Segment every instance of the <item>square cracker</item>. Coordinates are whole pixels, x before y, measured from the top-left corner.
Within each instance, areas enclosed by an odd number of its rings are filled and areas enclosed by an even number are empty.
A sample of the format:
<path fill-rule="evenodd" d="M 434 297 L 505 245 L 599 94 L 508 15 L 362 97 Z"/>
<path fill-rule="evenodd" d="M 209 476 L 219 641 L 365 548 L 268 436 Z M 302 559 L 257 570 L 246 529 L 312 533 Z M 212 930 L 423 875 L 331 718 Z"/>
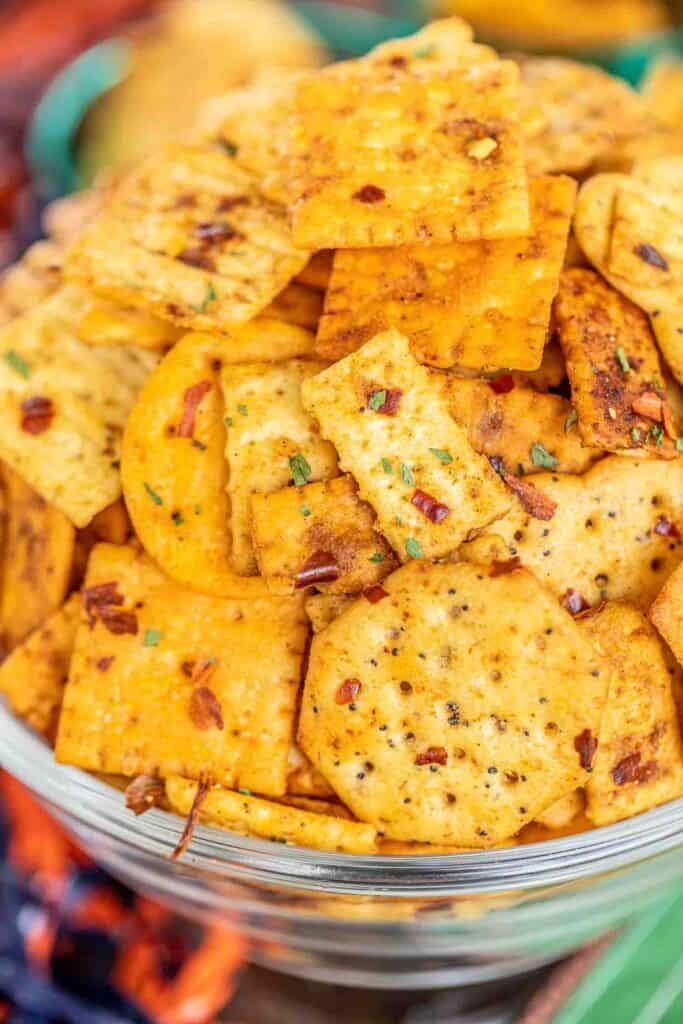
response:
<path fill-rule="evenodd" d="M 255 494 L 252 499 L 252 537 L 258 566 L 272 593 L 288 593 L 311 586 L 330 594 L 350 594 L 378 583 L 398 565 L 394 555 L 384 538 L 375 530 L 375 517 L 372 509 L 358 498 L 356 487 L 350 475 L 314 483 L 297 488 L 287 488 L 268 494 Z"/>
<path fill-rule="evenodd" d="M 439 367 L 461 366 L 479 371 L 500 367 L 535 371 L 541 362 L 549 325 L 551 305 L 558 286 L 574 204 L 576 184 L 568 178 L 546 176 L 530 181 L 531 233 L 529 237 L 488 241 L 455 242 L 444 245 L 410 245 L 394 248 L 337 250 L 316 341 L 316 351 L 324 358 L 339 359 L 382 330 L 394 326 L 409 338 L 412 350 L 419 360 Z"/>
<path fill-rule="evenodd" d="M 534 476 L 534 484 L 558 506 L 549 522 L 534 518 L 518 502 L 508 515 L 487 529 L 481 538 L 461 548 L 460 556 L 481 561 L 480 545 L 487 545 L 495 551 L 491 556 L 498 559 L 516 557 L 561 599 L 569 589 L 576 592 L 591 606 L 604 599 L 629 601 L 646 610 L 683 556 L 683 463 L 683 459 L 668 461 L 607 456 L 580 476 L 547 472 Z"/>
<path fill-rule="evenodd" d="M 444 390 L 452 417 L 466 429 L 472 448 L 490 458 L 500 459 L 509 471 L 526 476 L 540 472 L 541 468 L 532 460 L 538 445 L 542 444 L 552 457 L 557 460 L 556 473 L 582 473 L 599 457 L 599 453 L 582 446 L 577 431 L 571 424 L 572 404 L 558 394 L 536 392 L 533 388 L 516 383 L 508 392 L 496 393 L 491 382 L 433 371 L 433 378 Z"/>
<path fill-rule="evenodd" d="M 156 362 L 155 354 L 123 346 L 94 347 L 81 343 L 51 298 L 0 329 L 0 456 L 48 501 L 56 506 L 77 526 L 84 526 L 100 511 L 117 499 L 121 491 L 118 463 L 121 435 L 129 412 L 141 386 Z M 45 415 L 34 417 L 30 412 L 37 407 Z"/>
<path fill-rule="evenodd" d="M 227 427 L 226 455 L 229 468 L 228 492 L 231 504 L 232 564 L 235 571 L 244 575 L 256 574 L 258 570 L 251 539 L 250 524 L 250 503 L 253 494 L 272 492 L 286 486 L 294 479 L 292 460 L 298 460 L 308 480 L 326 479 L 336 474 L 336 454 L 331 444 L 321 438 L 318 428 L 302 404 L 301 389 L 303 381 L 324 369 L 326 363 L 295 359 L 277 363 L 253 363 L 223 366 L 221 380 Z"/>
<path fill-rule="evenodd" d="M 66 682 L 78 624 L 80 620 L 80 595 L 74 595 L 24 640 L 0 666 L 0 692 L 5 696 L 14 712 L 27 721 L 33 728 L 42 733 L 51 735 L 55 728 Z"/>
<path fill-rule="evenodd" d="M 461 564 L 414 562 L 399 569 L 384 582 L 389 598 L 369 607 L 361 598 L 313 639 L 301 710 L 299 744 L 357 817 L 376 825 L 391 839 L 485 847 L 510 838 L 539 813 L 586 781 L 588 774 L 575 744 L 584 733 L 596 737 L 607 690 L 593 651 L 574 622 L 528 570 L 493 576 L 484 567 Z M 355 683 L 351 705 L 346 692 L 349 682 Z"/>
<path fill-rule="evenodd" d="M 518 129 L 518 70 L 512 62 L 494 60 L 449 68 L 437 60 L 432 73 L 400 63 L 376 68 L 359 60 L 309 76 L 297 87 L 290 144 L 292 157 L 293 231 L 295 244 L 312 249 L 395 245 L 524 235 L 529 229 L 528 193 Z"/>
<path fill-rule="evenodd" d="M 572 400 L 578 415 L 578 430 L 584 445 L 619 453 L 642 450 L 648 454 L 669 458 L 677 457 L 676 445 L 659 423 L 647 418 L 637 411 L 644 395 L 661 397 L 662 366 L 648 318 L 642 310 L 614 289 L 591 269 L 574 268 L 563 272 L 555 308 L 555 324 L 564 355 L 571 388 Z"/>
<path fill-rule="evenodd" d="M 100 215 L 74 242 L 65 259 L 66 275 L 85 282 L 104 295 L 194 329 L 226 329 L 246 321 L 264 309 L 304 266 L 310 254 L 293 246 L 284 208 L 261 197 L 255 179 L 218 146 L 173 144 L 148 159 L 122 181 Z"/>
<path fill-rule="evenodd" d="M 672 573 L 651 607 L 649 613 L 649 617 L 659 632 L 664 638 L 679 662 L 683 667 L 683 564 Z"/>
<path fill-rule="evenodd" d="M 243 786 L 270 795 L 284 795 L 307 625 L 301 602 L 298 598 L 218 598 L 200 595 L 167 579 L 146 556 L 130 548 L 99 544 L 91 556 L 84 591 L 84 608 L 63 705 L 56 751 L 57 760 L 90 770 L 128 775 L 157 774 L 163 777 L 180 772 L 191 778 L 208 777 L 225 785 Z"/>
<path fill-rule="evenodd" d="M 348 820 L 342 816 L 316 812 L 267 800 L 213 786 L 201 801 L 199 820 L 230 830 L 280 842 L 328 851 L 362 854 L 376 852 L 376 830 L 372 825 Z M 197 783 L 177 776 L 167 779 L 166 788 L 168 800 L 174 810 L 184 815 L 189 814 L 197 793 Z"/>
<path fill-rule="evenodd" d="M 31 632 L 38 627 L 62 604 L 69 590 L 74 556 L 76 531 L 64 514 L 47 502 L 20 477 L 6 466 L 1 466 L 4 503 L 2 519 L 3 531 L 0 612 L 0 647 L 7 654 Z"/>
<path fill-rule="evenodd" d="M 335 443 L 342 467 L 356 478 L 360 497 L 375 508 L 380 529 L 403 562 L 412 557 L 438 558 L 451 552 L 470 535 L 506 513 L 511 503 L 503 483 L 484 457 L 473 451 L 465 431 L 450 415 L 447 399 L 426 368 L 414 360 L 405 337 L 391 329 L 368 342 L 360 349 L 303 384 L 303 403 L 318 420 L 323 434 Z M 385 412 L 379 403 L 384 395 L 387 405 Z"/>
<path fill-rule="evenodd" d="M 661 642 L 641 612 L 628 605 L 608 603 L 596 615 L 580 620 L 580 629 L 594 644 L 603 661 L 609 680 L 608 698 L 600 729 L 598 746 L 592 774 L 586 785 L 586 814 L 596 827 L 630 817 L 683 795 L 683 750 L 670 676 L 663 655 Z"/>

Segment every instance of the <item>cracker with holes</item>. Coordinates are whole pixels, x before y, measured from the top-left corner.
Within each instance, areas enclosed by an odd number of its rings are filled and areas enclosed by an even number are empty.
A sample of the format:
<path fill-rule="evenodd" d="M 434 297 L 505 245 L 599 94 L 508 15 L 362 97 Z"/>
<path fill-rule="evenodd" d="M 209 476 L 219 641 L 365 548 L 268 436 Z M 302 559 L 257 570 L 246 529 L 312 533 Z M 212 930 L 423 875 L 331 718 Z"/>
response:
<path fill-rule="evenodd" d="M 530 182 L 531 234 L 527 237 L 489 241 L 454 242 L 446 245 L 410 245 L 394 248 L 337 250 L 315 348 L 324 358 L 339 359 L 384 329 L 395 327 L 409 338 L 412 350 L 419 360 L 439 367 L 458 366 L 479 371 L 500 367 L 533 371 L 540 366 L 549 326 L 551 304 L 558 286 L 573 209 L 576 187 L 570 178 L 544 176 Z"/>
<path fill-rule="evenodd" d="M 279 67 L 265 67 L 247 85 L 206 101 L 199 113 L 199 135 L 219 143 L 241 168 L 254 176 L 262 193 L 270 199 L 288 204 L 285 169 L 288 155 L 288 124 L 296 85 L 301 77 L 301 72 Z"/>
<path fill-rule="evenodd" d="M 683 666 L 683 564 L 671 574 L 649 611 L 649 617 L 676 657 L 679 663 Z"/>
<path fill-rule="evenodd" d="M 548 472 L 534 477 L 534 485 L 556 505 L 551 520 L 538 519 L 519 502 L 508 516 L 494 524 L 481 539 L 460 549 L 461 556 L 481 560 L 483 547 L 497 537 L 495 558 L 517 557 L 536 574 L 539 580 L 576 611 L 605 599 L 631 601 L 646 610 L 683 556 L 683 460 L 666 461 L 608 456 L 579 477 Z"/>
<path fill-rule="evenodd" d="M 100 545 L 93 550 L 83 591 L 84 608 L 64 700 L 56 750 L 57 760 L 91 770 L 129 775 L 154 774 L 164 777 L 178 772 L 195 779 L 204 776 L 228 786 L 243 786 L 272 796 L 285 794 L 289 752 L 308 625 L 299 598 L 220 598 L 199 594 L 167 579 L 145 555 L 127 547 Z"/>
<path fill-rule="evenodd" d="M 486 566 L 414 563 L 400 569 L 384 582 L 390 597 L 369 608 L 360 600 L 313 640 L 299 726 L 299 743 L 358 819 L 374 823 L 391 839 L 485 847 L 512 837 L 541 811 L 588 780 L 593 740 L 597 735 L 607 690 L 592 650 L 575 623 L 529 572 L 518 568 L 494 575 Z"/>
<path fill-rule="evenodd" d="M 586 787 L 586 814 L 594 825 L 604 825 L 627 818 L 683 795 L 683 751 L 670 677 L 663 655 L 661 642 L 643 615 L 632 606 L 608 602 L 597 614 L 581 620 L 580 627 L 585 636 L 592 641 L 603 662 L 609 681 L 608 698 L 599 733 L 599 739 L 592 773 Z"/>
<path fill-rule="evenodd" d="M 356 478 L 360 497 L 376 510 L 379 528 L 403 562 L 412 558 L 436 558 L 448 554 L 468 537 L 505 513 L 511 504 L 506 489 L 486 459 L 472 449 L 465 430 L 451 418 L 447 399 L 426 368 L 412 357 L 406 338 L 392 330 L 379 335 L 354 353 L 304 383 L 302 391 L 305 406 L 319 422 L 323 435 L 331 439 L 338 450 L 341 467 Z"/>
<path fill-rule="evenodd" d="M 218 146 L 173 144 L 148 159 L 123 180 L 93 223 L 74 241 L 65 260 L 66 276 L 86 283 L 105 296 L 142 309 L 186 328 L 227 330 L 261 312 L 305 265 L 309 255 L 292 244 L 284 208 L 267 200 L 258 192 L 256 180 Z"/>
<path fill-rule="evenodd" d="M 31 632 L 38 627 L 62 604 L 69 590 L 75 546 L 75 530 L 64 514 L 48 503 L 20 477 L 6 466 L 2 466 L 1 474 L 4 493 L 2 563 L 2 590 L 0 600 L 0 645 L 5 652 L 10 651 Z"/>
<path fill-rule="evenodd" d="M 643 452 L 665 458 L 675 458 L 677 454 L 676 442 L 679 431 L 662 386 L 662 365 L 646 314 L 613 288 L 591 269 L 576 268 L 563 272 L 555 310 L 555 324 L 566 362 L 573 402 L 578 416 L 577 429 L 585 446 L 616 452 Z"/>
<path fill-rule="evenodd" d="M 12 321 L 0 330 L 0 456 L 48 501 L 78 526 L 85 526 L 97 513 L 117 499 L 121 492 L 119 461 L 121 437 L 126 419 L 141 387 L 157 359 L 154 354 L 130 347 L 107 346 L 98 349 L 81 343 L 50 298 L 30 312 Z"/>
<path fill-rule="evenodd" d="M 633 176 L 618 174 L 597 175 L 582 186 L 576 208 L 575 229 L 578 241 L 589 260 L 613 286 L 648 313 L 661 352 L 677 379 L 683 383 L 683 274 L 682 241 L 678 224 L 683 207 L 683 157 L 667 157 L 646 161 L 635 167 Z"/>
<path fill-rule="evenodd" d="M 39 732 L 52 737 L 61 705 L 80 615 L 80 595 L 73 595 L 63 606 L 51 615 L 16 648 L 0 666 L 0 693 L 5 697 L 13 711 Z"/>
<path fill-rule="evenodd" d="M 245 575 L 256 574 L 258 570 L 250 530 L 251 500 L 254 494 L 276 491 L 293 483 L 298 488 L 309 482 L 336 476 L 336 454 L 333 446 L 322 438 L 316 425 L 302 403 L 301 393 L 303 382 L 323 370 L 325 363 L 295 359 L 272 364 L 256 363 L 224 366 L 220 376 L 227 428 L 226 456 L 229 469 L 228 488 L 232 537 L 231 562 L 235 572 Z"/>
<path fill-rule="evenodd" d="M 435 372 L 434 379 L 444 390 L 452 417 L 467 430 L 470 443 L 474 449 L 519 474 L 529 475 L 543 471 L 543 457 L 539 458 L 540 445 L 555 459 L 557 472 L 582 473 L 599 457 L 599 453 L 583 447 L 576 428 L 576 414 L 571 403 L 559 395 L 540 393 L 515 381 L 512 375 L 504 375 L 489 381 L 469 379 Z"/>
<path fill-rule="evenodd" d="M 375 528 L 375 517 L 371 508 L 359 499 L 353 479 L 349 475 L 307 484 L 302 487 L 289 487 L 267 494 L 253 494 L 251 506 L 252 541 L 259 570 L 273 593 L 286 593 L 313 587 L 328 594 L 351 594 L 363 590 L 370 601 L 382 597 L 381 580 L 397 566 L 398 562 L 388 544 Z"/>
<path fill-rule="evenodd" d="M 362 854 L 376 852 L 376 830 L 372 825 L 348 820 L 338 813 L 330 814 L 267 800 L 215 786 L 201 800 L 199 814 L 200 821 L 236 832 L 284 843 L 314 848 L 325 851 Z M 172 809 L 183 815 L 189 815 L 197 793 L 197 783 L 185 778 L 174 776 L 166 781 L 166 793 Z"/>
<path fill-rule="evenodd" d="M 630 143 L 651 131 L 655 124 L 641 97 L 624 82 L 596 67 L 570 60 L 553 57 L 524 57 L 519 60 L 521 75 L 521 98 L 523 107 L 538 113 L 537 119 L 523 119 L 527 167 L 532 174 L 551 173 L 581 174 L 609 153 L 615 145 Z"/>
<path fill-rule="evenodd" d="M 124 438 L 122 461 L 123 490 L 136 533 L 148 552 L 171 578 L 207 593 L 239 597 L 249 593 L 267 593 L 261 581 L 245 581 L 236 576 L 231 565 L 230 505 L 226 492 L 228 472 L 225 460 L 226 432 L 220 382 L 220 366 L 235 361 L 299 356 L 311 351 L 312 336 L 303 329 L 279 321 L 256 319 L 226 337 L 190 334 L 166 355 L 146 384 L 129 417 Z"/>
<path fill-rule="evenodd" d="M 385 62 L 381 68 L 361 59 L 308 76 L 297 86 L 290 143 L 294 242 L 305 248 L 346 248 L 508 237 L 527 233 L 529 226 L 528 192 L 518 128 L 518 70 L 512 62 L 493 60 L 450 66 L 441 61 L 422 60 L 418 69 L 409 62 Z"/>

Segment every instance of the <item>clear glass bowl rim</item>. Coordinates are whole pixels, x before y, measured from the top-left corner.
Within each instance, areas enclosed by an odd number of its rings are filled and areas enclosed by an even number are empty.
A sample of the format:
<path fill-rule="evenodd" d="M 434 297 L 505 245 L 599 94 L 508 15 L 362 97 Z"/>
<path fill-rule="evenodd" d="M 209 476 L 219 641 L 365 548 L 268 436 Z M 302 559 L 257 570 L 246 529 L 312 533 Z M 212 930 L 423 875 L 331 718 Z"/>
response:
<path fill-rule="evenodd" d="M 4 704 L 0 704 L 0 763 L 59 814 L 98 834 L 129 844 L 132 851 L 161 858 L 167 869 L 229 879 L 249 884 L 367 897 L 400 898 L 459 896 L 538 889 L 567 883 L 622 869 L 683 846 L 683 797 L 625 821 L 570 836 L 507 848 L 446 855 L 361 855 L 325 852 L 263 840 L 204 825 L 197 826 L 190 849 L 178 864 L 170 860 L 184 823 L 177 815 L 154 809 L 137 818 L 126 808 L 123 792 L 86 772 L 56 763 L 51 750 L 28 726 L 16 719 Z"/>

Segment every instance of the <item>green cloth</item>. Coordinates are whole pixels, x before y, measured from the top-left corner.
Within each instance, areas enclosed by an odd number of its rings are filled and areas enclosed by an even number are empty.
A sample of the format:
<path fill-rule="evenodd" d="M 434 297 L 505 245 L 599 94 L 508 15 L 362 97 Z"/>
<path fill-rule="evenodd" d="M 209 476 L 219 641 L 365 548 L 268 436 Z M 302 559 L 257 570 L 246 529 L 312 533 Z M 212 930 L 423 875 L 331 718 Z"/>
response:
<path fill-rule="evenodd" d="M 671 894 L 615 940 L 601 959 L 581 984 L 555 1020 L 554 1024 L 683 1024 L 683 891 Z"/>

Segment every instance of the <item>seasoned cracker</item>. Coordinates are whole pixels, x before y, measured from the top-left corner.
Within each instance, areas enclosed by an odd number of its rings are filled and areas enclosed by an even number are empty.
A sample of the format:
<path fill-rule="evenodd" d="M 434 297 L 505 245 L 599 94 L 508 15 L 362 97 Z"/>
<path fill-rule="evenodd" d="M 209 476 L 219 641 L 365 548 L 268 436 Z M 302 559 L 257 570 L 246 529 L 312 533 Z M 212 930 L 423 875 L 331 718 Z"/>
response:
<path fill-rule="evenodd" d="M 60 607 L 68 594 L 74 554 L 75 530 L 65 515 L 40 496 L 20 477 L 3 464 L 1 471 L 3 490 L 2 543 L 2 583 L 0 603 L 0 649 L 6 653 L 10 651 Z"/>
<path fill-rule="evenodd" d="M 190 334 L 166 355 L 146 384 L 129 417 L 124 438 L 121 469 L 125 499 L 138 538 L 170 578 L 213 595 L 240 597 L 267 593 L 260 581 L 242 581 L 231 569 L 230 506 L 226 492 L 228 472 L 225 460 L 225 438 L 224 409 L 219 383 L 221 362 L 240 357 L 242 334 L 247 358 L 262 351 L 264 340 L 279 338 L 287 344 L 309 337 L 300 329 L 270 321 L 263 326 L 256 320 L 229 338 Z"/>
<path fill-rule="evenodd" d="M 554 314 L 557 332 L 565 357 L 574 406 L 578 415 L 577 426 L 581 439 L 586 446 L 619 453 L 642 450 L 648 454 L 666 458 L 675 458 L 678 454 L 675 442 L 678 433 L 672 413 L 670 423 L 664 424 L 662 377 L 662 365 L 646 314 L 608 284 L 593 270 L 575 268 L 563 272 Z M 647 418 L 648 399 L 659 417 Z"/>
<path fill-rule="evenodd" d="M 595 615 L 581 620 L 580 628 L 602 658 L 609 678 L 608 699 L 600 728 L 598 747 L 592 774 L 586 785 L 586 814 L 594 825 L 604 825 L 630 817 L 683 795 L 683 750 L 670 678 L 662 652 L 661 642 L 641 612 L 631 606 L 609 602 Z"/>
<path fill-rule="evenodd" d="M 546 176 L 530 182 L 531 232 L 529 237 L 488 241 L 453 242 L 447 245 L 408 245 L 395 248 L 337 250 L 316 340 L 316 351 L 324 358 L 339 359 L 384 329 L 395 327 L 409 338 L 414 355 L 421 361 L 440 367 L 458 366 L 483 371 L 499 367 L 535 371 L 540 365 L 548 331 L 551 305 L 558 285 L 573 209 L 576 187 L 572 179 Z"/>
<path fill-rule="evenodd" d="M 54 612 L 14 650 L 0 666 L 0 692 L 4 695 L 13 711 L 39 732 L 52 737 L 61 705 L 80 615 L 80 595 L 73 595 L 61 608 Z"/>
<path fill-rule="evenodd" d="M 518 503 L 507 516 L 491 526 L 478 541 L 460 548 L 461 557 L 482 560 L 481 545 L 490 545 L 498 536 L 501 546 L 493 557 L 505 559 L 516 557 L 536 574 L 539 580 L 560 598 L 572 591 L 582 598 L 584 604 L 593 605 L 604 599 L 631 601 L 646 610 L 683 556 L 683 476 L 683 460 L 670 461 L 609 456 L 580 476 L 547 472 L 534 477 L 534 484 L 558 506 L 550 522 L 535 519 Z"/>
<path fill-rule="evenodd" d="M 323 439 L 302 403 L 301 392 L 303 382 L 325 368 L 325 363 L 301 360 L 290 360 L 279 363 L 254 363 L 225 366 L 220 374 L 227 429 L 226 455 L 229 472 L 227 488 L 230 501 L 230 521 L 232 536 L 231 563 L 236 573 L 252 575 L 258 571 L 251 539 L 250 524 L 251 498 L 256 492 L 269 493 L 293 483 L 298 487 L 308 482 L 333 477 L 336 472 L 336 454 L 331 444 Z"/>
<path fill-rule="evenodd" d="M 138 309 L 103 298 L 85 286 L 72 282 L 61 285 L 51 301 L 51 308 L 58 317 L 71 326 L 78 340 L 90 345 L 121 345 L 156 351 L 164 351 L 173 345 L 182 335 L 182 331 L 167 321 Z"/>
<path fill-rule="evenodd" d="M 338 814 L 332 815 L 302 809 L 213 786 L 202 801 L 199 816 L 201 821 L 233 831 L 279 842 L 327 851 L 362 854 L 376 852 L 376 829 L 371 825 L 347 820 Z M 184 815 L 189 814 L 197 792 L 197 783 L 174 775 L 166 781 L 167 796 L 173 809 Z"/>
<path fill-rule="evenodd" d="M 317 799 L 328 799 L 336 797 L 334 792 L 325 779 L 301 750 L 296 743 L 291 743 L 288 757 L 287 794 L 296 797 L 313 797 Z"/>
<path fill-rule="evenodd" d="M 173 144 L 146 160 L 120 184 L 100 215 L 73 243 L 65 261 L 66 276 L 87 284 L 106 297 L 144 310 L 181 326 L 207 330 L 228 330 L 260 313 L 305 265 L 310 253 L 295 248 L 291 240 L 284 208 L 261 197 L 255 179 L 218 146 Z"/>
<path fill-rule="evenodd" d="M 78 526 L 85 526 L 97 513 L 117 499 L 121 491 L 118 466 L 120 442 L 124 424 L 138 392 L 156 361 L 154 354 L 127 347 L 93 347 L 81 343 L 50 299 L 0 329 L 0 456 L 47 500 Z"/>
<path fill-rule="evenodd" d="M 359 496 L 375 509 L 380 529 L 401 559 L 442 557 L 455 549 L 467 537 L 504 514 L 511 503 L 504 487 L 486 459 L 472 449 L 464 429 L 451 418 L 447 399 L 430 375 L 411 355 L 406 338 L 393 329 L 378 336 L 357 351 L 302 385 L 303 403 L 319 421 L 323 435 L 330 438 L 338 449 L 341 467 L 354 475 L 359 487 Z"/>
<path fill-rule="evenodd" d="M 273 593 L 287 593 L 312 587 L 329 594 L 352 594 L 364 589 L 368 600 L 381 599 L 380 581 L 399 564 L 386 540 L 375 530 L 375 517 L 371 508 L 359 499 L 354 481 L 349 475 L 294 488 L 288 487 L 269 494 L 253 494 L 251 505 L 252 542 L 259 570 Z"/>
<path fill-rule="evenodd" d="M 580 736 L 596 736 L 607 689 L 589 645 L 571 618 L 527 570 L 492 576 L 485 569 L 469 565 L 413 563 L 400 569 L 384 582 L 390 598 L 367 608 L 359 601 L 313 640 L 299 726 L 299 743 L 357 817 L 375 824 L 388 838 L 481 847 L 508 839 L 541 811 L 585 782 L 589 774 Z M 352 704 L 345 698 L 351 682 L 356 686 Z"/>
<path fill-rule="evenodd" d="M 523 107 L 539 111 L 541 116 L 525 133 L 525 151 L 528 170 L 531 174 L 552 173 L 578 174 L 585 171 L 617 145 L 639 139 L 652 129 L 654 120 L 647 110 L 642 98 L 623 81 L 596 67 L 557 57 L 524 57 L 519 59 L 521 75 L 521 99 Z"/>
<path fill-rule="evenodd" d="M 508 237 L 526 233 L 529 227 L 527 187 L 518 128 L 518 72 L 513 62 L 490 60 L 448 68 L 438 59 L 430 75 L 424 60 L 418 70 L 406 63 L 384 65 L 381 70 L 361 60 L 307 76 L 297 87 L 290 144 L 292 157 L 293 235 L 296 245 L 313 249 L 400 245 L 414 243 Z"/>
<path fill-rule="evenodd" d="M 584 811 L 585 805 L 584 789 L 576 789 L 538 814 L 535 820 L 537 824 L 551 830 L 565 829 Z"/>
<path fill-rule="evenodd" d="M 325 292 L 329 284 L 332 268 L 334 254 L 333 250 L 321 250 L 312 255 L 308 263 L 296 277 L 296 281 L 306 286 Z"/>
<path fill-rule="evenodd" d="M 672 650 L 679 663 L 683 666 L 683 564 L 671 574 L 649 610 L 649 618 Z"/>
<path fill-rule="evenodd" d="M 558 473 L 583 473 L 599 457 L 599 453 L 583 447 L 577 432 L 572 403 L 558 395 L 541 393 L 521 385 L 508 376 L 487 381 L 469 379 L 434 371 L 434 378 L 444 390 L 452 417 L 467 430 L 470 443 L 475 450 L 503 464 L 514 473 L 527 475 L 541 472 L 543 459 L 539 457 L 540 445 L 549 454 Z"/>
<path fill-rule="evenodd" d="M 207 777 L 226 785 L 242 786 L 271 795 L 284 795 L 307 625 L 299 598 L 219 598 L 199 594 L 167 579 L 146 556 L 130 548 L 100 545 L 93 550 L 84 589 L 84 608 L 61 715 L 56 754 L 59 761 L 91 770 L 133 775 L 154 774 L 164 777 L 180 772 L 191 778 Z"/>

